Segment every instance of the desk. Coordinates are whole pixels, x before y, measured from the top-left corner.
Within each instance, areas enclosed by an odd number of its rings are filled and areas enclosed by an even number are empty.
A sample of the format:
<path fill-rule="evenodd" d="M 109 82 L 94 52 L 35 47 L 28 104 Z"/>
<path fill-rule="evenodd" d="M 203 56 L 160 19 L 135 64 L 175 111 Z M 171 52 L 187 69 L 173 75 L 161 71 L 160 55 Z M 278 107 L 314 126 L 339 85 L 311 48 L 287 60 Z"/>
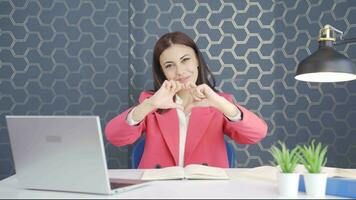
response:
<path fill-rule="evenodd" d="M 236 169 L 227 169 L 227 173 L 231 178 L 231 180 L 185 180 L 155 181 L 148 184 L 147 186 L 122 193 L 111 195 L 99 195 L 75 193 L 31 190 L 23 189 L 18 187 L 15 175 L 1 181 L 0 182 L 0 198 L 82 198 L 112 198 L 116 199 L 123 198 L 130 198 L 141 199 L 148 198 L 152 199 L 163 198 L 205 198 L 203 199 L 216 198 L 230 199 L 233 198 L 270 198 L 274 199 L 279 198 L 283 198 L 278 195 L 277 185 L 273 182 L 269 181 L 243 177 L 237 175 L 247 169 L 234 168 Z M 131 179 L 140 178 L 142 171 L 129 169 L 117 169 L 113 170 L 109 170 L 110 177 Z M 303 193 L 299 193 L 298 198 L 309 198 Z M 340 198 L 342 197 L 326 196 L 326 198 Z"/>

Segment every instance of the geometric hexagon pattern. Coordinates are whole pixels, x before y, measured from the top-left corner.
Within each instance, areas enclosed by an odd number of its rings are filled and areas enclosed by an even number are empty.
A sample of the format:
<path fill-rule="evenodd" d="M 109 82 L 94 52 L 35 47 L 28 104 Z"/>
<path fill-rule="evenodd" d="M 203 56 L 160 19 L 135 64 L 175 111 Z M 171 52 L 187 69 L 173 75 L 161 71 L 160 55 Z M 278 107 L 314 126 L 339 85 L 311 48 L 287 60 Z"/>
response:
<path fill-rule="evenodd" d="M 112 0 L 102 1 L 86 0 L 78 1 L 68 0 L 40 1 L 0 0 L 0 179 L 13 174 L 14 170 L 5 119 L 5 115 L 13 114 L 54 115 L 100 115 L 102 127 L 113 117 L 135 103 L 139 94 L 143 90 L 152 89 L 151 67 L 153 46 L 160 36 L 169 31 L 183 31 L 192 37 L 202 51 L 204 58 L 217 79 L 217 89 L 234 94 L 236 102 L 246 107 L 265 119 L 269 127 L 268 136 L 259 143 L 252 145 L 243 145 L 232 143 L 236 152 L 238 167 L 251 167 L 266 164 L 272 159 L 268 151 L 277 140 L 285 141 L 289 147 L 307 142 L 314 138 L 328 145 L 328 166 L 356 167 L 355 151 L 356 147 L 356 81 L 340 83 L 308 83 L 296 81 L 294 77 L 298 63 L 318 48 L 317 39 L 320 28 L 327 23 L 345 32 L 345 37 L 356 37 L 356 1 L 350 0 L 307 1 L 258 0 L 169 0 L 165 1 L 153 0 Z M 110 168 L 128 168 L 130 147 L 117 148 L 105 141 L 108 164 Z M 336 45 L 336 49 L 356 62 L 356 44 Z"/>
<path fill-rule="evenodd" d="M 0 179 L 8 176 L 14 173 L 11 151 L 5 119 L 5 115 L 99 115 L 103 129 L 106 122 L 128 107 L 128 61 L 129 47 L 128 42 L 129 6 L 127 0 L 97 1 L 79 1 L 67 0 L 43 1 L 31 0 L 21 1 L 15 0 L 11 1 L 3 0 L 0 4 L 0 113 Z M 110 168 L 128 168 L 128 147 L 117 148 L 105 141 L 107 160 Z"/>
<path fill-rule="evenodd" d="M 130 104 L 133 104 L 142 90 L 152 89 L 151 68 L 153 46 L 158 38 L 164 33 L 172 31 L 183 31 L 192 37 L 202 51 L 204 58 L 217 79 L 217 89 L 234 94 L 236 102 L 246 107 L 265 119 L 269 126 L 268 136 L 258 144 L 252 145 L 242 145 L 233 143 L 236 153 L 238 167 L 251 167 L 269 163 L 272 158 L 268 151 L 277 140 L 285 141 L 289 147 L 305 143 L 314 138 L 329 146 L 328 161 L 329 166 L 356 167 L 356 158 L 352 152 L 356 145 L 356 130 L 353 122 L 356 116 L 356 81 L 345 83 L 308 83 L 296 81 L 294 77 L 298 63 L 319 47 L 317 41 L 319 30 L 323 25 L 329 24 L 345 32 L 345 36 L 356 37 L 356 1 L 342 1 L 338 0 L 318 1 L 292 1 L 272 0 L 254 1 L 250 0 L 184 1 L 130 1 L 130 65 L 129 69 Z M 356 43 L 337 47 L 338 50 L 356 61 Z"/>

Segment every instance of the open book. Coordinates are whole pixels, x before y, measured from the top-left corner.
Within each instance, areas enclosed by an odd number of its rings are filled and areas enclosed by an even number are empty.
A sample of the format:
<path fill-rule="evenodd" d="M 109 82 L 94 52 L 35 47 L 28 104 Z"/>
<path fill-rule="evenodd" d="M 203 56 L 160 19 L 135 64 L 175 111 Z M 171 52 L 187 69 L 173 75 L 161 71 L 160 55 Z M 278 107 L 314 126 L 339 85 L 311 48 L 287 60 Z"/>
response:
<path fill-rule="evenodd" d="M 227 174 L 223 168 L 205 166 L 203 165 L 192 164 L 183 168 L 178 166 L 162 168 L 160 169 L 148 169 L 144 170 L 141 180 L 163 180 L 184 179 L 229 179 L 228 175 Z"/>

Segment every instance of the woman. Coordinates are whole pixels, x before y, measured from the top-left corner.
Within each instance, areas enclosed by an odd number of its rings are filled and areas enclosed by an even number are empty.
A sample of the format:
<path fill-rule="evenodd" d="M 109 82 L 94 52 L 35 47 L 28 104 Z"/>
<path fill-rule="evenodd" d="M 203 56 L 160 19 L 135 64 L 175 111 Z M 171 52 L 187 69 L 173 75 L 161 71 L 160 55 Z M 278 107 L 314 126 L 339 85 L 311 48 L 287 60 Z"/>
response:
<path fill-rule="evenodd" d="M 146 133 L 145 148 L 138 168 L 152 168 L 174 166 L 185 166 L 191 164 L 203 164 L 211 166 L 227 168 L 229 166 L 224 139 L 224 133 L 236 142 L 244 144 L 253 144 L 265 137 L 267 132 L 267 125 L 263 120 L 242 106 L 233 103 L 232 95 L 225 93 L 218 93 L 214 90 L 215 82 L 212 74 L 207 67 L 201 53 L 192 39 L 182 32 L 172 32 L 164 35 L 158 40 L 154 48 L 153 59 L 154 92 L 142 92 L 139 99 L 139 104 L 125 111 L 110 121 L 105 128 L 106 137 L 113 145 L 122 146 L 133 144 L 144 133 Z"/>

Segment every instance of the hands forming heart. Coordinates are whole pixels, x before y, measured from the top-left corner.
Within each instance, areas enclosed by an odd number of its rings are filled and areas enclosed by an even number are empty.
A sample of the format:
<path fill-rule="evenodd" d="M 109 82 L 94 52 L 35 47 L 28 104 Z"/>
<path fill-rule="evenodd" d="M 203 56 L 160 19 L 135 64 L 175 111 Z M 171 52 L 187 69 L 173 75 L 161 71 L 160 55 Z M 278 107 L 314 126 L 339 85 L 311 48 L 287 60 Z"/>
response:
<path fill-rule="evenodd" d="M 165 80 L 160 89 L 150 98 L 152 104 L 155 108 L 162 109 L 175 108 L 183 110 L 185 113 L 189 113 L 193 107 L 200 106 L 211 106 L 215 105 L 218 100 L 220 96 L 206 84 L 196 85 L 193 83 L 189 83 L 183 84 L 177 81 L 173 80 L 169 81 Z M 180 104 L 175 103 L 173 100 L 174 95 L 181 90 L 188 90 L 193 99 L 193 103 L 187 104 L 185 108 Z"/>

